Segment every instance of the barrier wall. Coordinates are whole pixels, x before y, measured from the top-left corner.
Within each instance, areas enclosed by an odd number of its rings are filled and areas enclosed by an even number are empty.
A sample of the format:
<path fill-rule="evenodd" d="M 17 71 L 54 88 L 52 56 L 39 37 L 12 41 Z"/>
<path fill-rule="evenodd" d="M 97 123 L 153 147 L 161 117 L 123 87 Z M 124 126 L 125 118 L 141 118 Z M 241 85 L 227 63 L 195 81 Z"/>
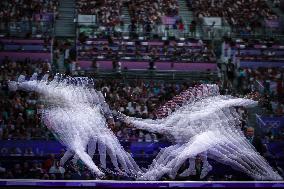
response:
<path fill-rule="evenodd" d="M 275 62 L 271 62 L 255 61 L 241 61 L 240 63 L 240 67 L 256 68 L 261 67 L 284 67 L 284 61 Z"/>
<path fill-rule="evenodd" d="M 209 69 L 214 71 L 217 70 L 217 64 L 215 63 L 183 63 L 163 62 L 156 62 L 155 65 L 157 70 L 167 70 L 188 71 L 205 71 Z M 149 69 L 149 62 L 143 62 L 121 61 L 121 69 L 127 68 L 129 70 L 134 69 L 138 69 L 145 70 Z M 113 69 L 112 62 L 110 61 L 97 61 L 97 64 L 100 70 L 111 70 Z M 90 61 L 78 61 L 79 66 L 83 69 L 91 69 L 92 67 L 92 62 Z"/>
<path fill-rule="evenodd" d="M 109 187 L 116 188 L 155 188 L 166 187 L 173 188 L 184 187 L 189 188 L 194 187 L 203 187 L 201 188 L 214 187 L 242 188 L 261 187 L 265 188 L 276 187 L 284 187 L 284 182 L 280 181 L 268 182 L 269 181 L 251 182 L 239 182 L 233 181 L 229 182 L 223 181 L 168 181 L 122 181 L 98 180 L 90 180 L 86 181 L 78 180 L 69 181 L 60 180 L 62 181 L 32 180 L 0 180 L 0 186 L 5 187 L 17 186 L 40 187 L 53 187 L 57 188 L 66 187 L 98 187 L 105 188 Z"/>
<path fill-rule="evenodd" d="M 28 51 L 30 52 L 25 51 L 13 52 L 8 51 L 3 51 L 1 52 L 0 53 L 0 60 L 3 60 L 7 55 L 10 59 L 15 60 L 23 60 L 27 58 L 30 58 L 32 60 L 38 60 L 38 59 L 51 61 L 51 53 L 49 52 L 45 52 L 39 51 L 41 52 L 33 51 Z"/>
<path fill-rule="evenodd" d="M 0 143 L 0 149 L 5 148 L 7 149 L 20 148 L 23 153 L 27 148 L 32 148 L 33 152 L 36 154 L 42 155 L 54 153 L 55 154 L 59 154 L 60 150 L 64 148 L 65 147 L 58 142 L 59 141 L 53 140 L 47 140 L 49 141 L 43 140 L 1 140 Z M 151 142 L 122 142 L 124 141 L 120 142 L 122 146 L 130 148 L 131 152 L 135 154 L 141 153 L 142 150 L 146 153 L 150 154 L 161 147 L 164 147 L 169 146 L 169 143 L 161 142 L 155 142 L 157 143 Z M 0 154 L 3 155 L 5 154 Z"/>

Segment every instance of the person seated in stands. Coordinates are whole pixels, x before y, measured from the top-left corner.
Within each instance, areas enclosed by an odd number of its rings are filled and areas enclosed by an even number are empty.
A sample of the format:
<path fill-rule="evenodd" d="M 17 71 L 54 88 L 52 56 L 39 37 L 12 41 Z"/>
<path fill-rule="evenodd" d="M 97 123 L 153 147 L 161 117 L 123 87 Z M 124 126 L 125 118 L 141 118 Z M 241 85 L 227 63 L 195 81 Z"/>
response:
<path fill-rule="evenodd" d="M 59 175 L 63 176 L 65 172 L 65 170 L 61 165 L 60 167 L 60 162 L 56 160 L 55 159 L 53 166 L 49 169 L 49 173 L 51 174 L 55 174 L 59 176 Z"/>
<path fill-rule="evenodd" d="M 92 67 L 96 73 L 96 70 L 97 72 L 99 68 L 99 64 L 97 62 L 97 58 L 94 58 L 92 62 Z"/>
<path fill-rule="evenodd" d="M 245 135 L 246 137 L 249 141 L 261 155 L 264 153 L 264 147 L 261 140 L 259 136 L 255 136 L 255 131 L 253 127 L 248 127 L 246 130 Z"/>
<path fill-rule="evenodd" d="M 230 25 L 234 27 L 239 31 L 243 31 L 247 30 L 247 31 L 256 29 L 260 24 L 259 18 L 264 19 L 277 19 L 278 17 L 271 9 L 264 0 L 248 0 L 244 1 L 240 0 L 214 0 L 216 1 L 208 0 L 197 0 L 192 2 L 191 7 L 195 13 L 198 18 L 209 17 L 221 17 L 225 18 Z M 251 28 L 248 30 L 246 29 Z"/>
<path fill-rule="evenodd" d="M 154 70 L 155 68 L 155 63 L 153 59 L 151 58 L 149 62 L 149 70 Z"/>

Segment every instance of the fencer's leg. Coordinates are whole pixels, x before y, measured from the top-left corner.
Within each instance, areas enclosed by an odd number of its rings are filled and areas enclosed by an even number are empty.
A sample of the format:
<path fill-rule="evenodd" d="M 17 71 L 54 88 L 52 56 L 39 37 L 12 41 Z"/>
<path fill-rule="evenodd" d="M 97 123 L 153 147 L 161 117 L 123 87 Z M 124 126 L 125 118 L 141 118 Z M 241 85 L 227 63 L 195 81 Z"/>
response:
<path fill-rule="evenodd" d="M 129 166 L 132 166 L 134 171 L 135 171 L 135 173 L 141 172 L 141 170 L 137 164 L 128 152 L 125 152 L 127 156 L 129 161 L 127 161 L 127 164 L 129 164 Z"/>
<path fill-rule="evenodd" d="M 186 177 L 191 175 L 195 175 L 196 174 L 195 165 L 195 157 L 191 157 L 193 158 L 189 158 L 189 167 L 180 174 L 181 177 Z"/>
<path fill-rule="evenodd" d="M 126 160 L 123 153 L 121 152 L 119 153 L 117 153 L 118 160 L 121 166 L 124 171 L 129 173 L 129 170 L 127 166 Z"/>
<path fill-rule="evenodd" d="M 91 140 L 88 144 L 87 149 L 88 147 L 87 151 L 88 149 L 88 154 L 92 159 L 96 151 L 96 145 L 97 141 L 95 140 Z M 80 158 L 79 157 L 77 154 L 75 154 L 72 160 L 73 163 L 76 164 Z"/>
<path fill-rule="evenodd" d="M 93 157 L 96 152 L 97 143 L 97 139 L 94 139 L 90 140 L 87 147 L 87 151 L 90 157 L 93 158 Z"/>
<path fill-rule="evenodd" d="M 169 159 L 169 161 L 157 172 L 155 170 L 151 169 L 142 175 L 143 179 L 148 179 L 154 177 L 154 179 L 158 179 L 162 177 L 165 172 L 168 173 L 175 173 L 177 168 L 179 168 L 180 164 L 184 163 L 188 158 L 192 158 L 201 153 L 207 151 L 212 148 L 212 147 L 217 145 L 222 141 L 222 137 L 215 139 L 217 140 L 212 140 L 213 137 L 214 139 L 215 133 L 211 131 L 207 131 L 209 132 L 204 132 L 195 136 L 189 140 L 189 142 L 181 146 L 180 145 L 180 150 L 177 150 L 177 152 L 181 150 L 181 152 L 177 153 L 174 159 Z"/>
<path fill-rule="evenodd" d="M 115 168 L 115 170 L 120 171 L 118 164 L 117 156 L 115 152 L 116 150 L 118 151 L 119 149 L 114 149 L 114 146 L 111 142 L 107 141 L 108 142 L 107 146 L 107 150 L 109 157 L 110 155 L 111 161 L 112 163 Z"/>
<path fill-rule="evenodd" d="M 79 157 L 76 153 L 72 159 L 73 164 L 76 164 L 80 158 Z"/>
<path fill-rule="evenodd" d="M 100 141 L 99 139 L 98 144 L 98 148 L 100 156 L 100 163 L 102 168 L 106 169 L 106 146 L 104 142 L 105 141 Z M 103 140 L 105 139 L 100 139 Z"/>
<path fill-rule="evenodd" d="M 163 165 L 165 165 L 166 164 L 168 159 L 172 157 L 170 156 L 172 151 L 176 149 L 177 149 L 177 145 L 173 145 L 173 146 L 168 147 L 161 149 L 161 150 L 158 154 L 156 158 L 154 159 L 152 164 L 149 166 L 149 170 L 153 169 L 158 166 Z"/>
<path fill-rule="evenodd" d="M 202 158 L 203 166 L 201 173 L 200 178 L 201 179 L 205 178 L 208 173 L 212 170 L 212 167 L 209 163 L 207 157 L 207 152 L 203 152 L 205 153 L 202 153 L 201 158 Z"/>
<path fill-rule="evenodd" d="M 176 166 L 172 167 L 172 169 L 168 174 L 170 178 L 174 179 L 176 176 L 178 171 L 182 165 L 183 164 L 181 161 L 180 163 L 176 163 Z M 167 161 L 167 162 L 172 161 L 170 160 L 175 158 L 173 158 L 175 155 L 175 154 L 179 153 L 177 152 L 185 148 L 185 146 L 181 146 L 179 150 L 173 150 L 170 155 L 171 156 L 173 157 L 171 158 L 170 157 Z M 174 160 L 178 162 L 178 159 Z"/>
<path fill-rule="evenodd" d="M 60 166 L 64 166 L 64 165 L 68 160 L 70 158 L 74 155 L 74 152 L 70 149 L 68 149 L 64 154 L 62 158 L 60 160 Z"/>
<path fill-rule="evenodd" d="M 102 177 L 105 175 L 94 163 L 92 160 L 92 159 L 85 151 L 81 150 L 77 151 L 76 152 L 81 160 L 94 172 L 97 176 Z"/>

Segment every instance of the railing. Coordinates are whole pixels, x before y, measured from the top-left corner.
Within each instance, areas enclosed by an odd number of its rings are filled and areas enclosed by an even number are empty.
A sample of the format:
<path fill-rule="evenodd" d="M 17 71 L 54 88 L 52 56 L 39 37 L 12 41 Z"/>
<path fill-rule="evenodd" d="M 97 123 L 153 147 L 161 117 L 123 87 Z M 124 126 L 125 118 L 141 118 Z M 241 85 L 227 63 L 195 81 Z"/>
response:
<path fill-rule="evenodd" d="M 134 32 L 130 27 L 126 26 L 122 27 L 119 25 L 110 28 L 105 27 L 101 27 L 95 24 L 87 26 L 85 25 L 81 25 L 77 24 L 78 33 L 84 32 L 88 36 L 101 36 L 106 35 L 123 36 L 127 36 L 131 38 L 137 38 L 142 37 L 150 39 L 159 37 L 170 38 L 172 37 L 177 38 L 199 38 L 211 40 L 212 39 L 221 39 L 225 36 L 235 38 L 241 38 L 245 37 L 254 38 L 268 38 L 273 37 L 284 41 L 284 37 L 283 33 L 279 30 L 272 29 L 267 27 L 258 32 L 242 32 L 246 30 L 241 28 L 236 29 L 232 29 L 229 25 L 216 26 L 208 25 L 200 25 L 201 29 L 201 33 L 197 34 L 197 27 L 195 32 L 189 32 L 185 29 L 182 31 L 176 29 L 171 25 L 157 25 L 153 28 L 151 32 L 145 31 L 142 27 L 138 27 Z"/>
<path fill-rule="evenodd" d="M 81 25 L 77 25 L 78 27 L 78 31 L 79 33 L 84 32 L 88 35 L 97 35 L 95 36 L 104 35 L 116 35 L 134 37 L 132 38 L 139 37 L 151 38 L 162 37 L 168 37 L 166 38 L 173 37 L 177 38 L 188 37 L 195 37 L 194 33 L 186 32 L 186 30 L 180 31 L 182 30 L 175 29 L 170 25 L 157 25 L 153 27 L 151 32 L 147 32 L 142 26 L 138 26 L 136 30 L 131 30 L 130 26 L 124 25 L 126 26 L 116 26 L 111 28 L 101 27 L 95 24 L 91 26 Z"/>
<path fill-rule="evenodd" d="M 176 82 L 193 81 L 199 81 L 208 82 L 206 81 L 214 82 L 218 80 L 217 73 L 215 72 L 210 71 L 204 72 L 192 72 L 184 71 L 186 72 L 178 71 L 180 72 L 173 71 L 169 71 L 147 70 L 133 70 L 129 71 L 125 70 L 117 71 L 109 71 L 97 70 L 93 69 L 93 70 L 80 71 L 79 74 L 85 76 L 87 76 L 86 75 L 90 77 L 95 76 L 95 78 L 112 78 L 116 79 L 120 77 L 124 79 L 124 80 L 139 79 L 153 79 L 158 80 L 158 79 Z"/>
<path fill-rule="evenodd" d="M 215 25 L 216 26 L 208 25 L 201 25 L 202 32 L 203 36 L 203 38 L 208 39 L 221 39 L 225 36 L 231 36 L 231 27 L 227 26 L 223 26 L 219 25 L 221 26 Z"/>

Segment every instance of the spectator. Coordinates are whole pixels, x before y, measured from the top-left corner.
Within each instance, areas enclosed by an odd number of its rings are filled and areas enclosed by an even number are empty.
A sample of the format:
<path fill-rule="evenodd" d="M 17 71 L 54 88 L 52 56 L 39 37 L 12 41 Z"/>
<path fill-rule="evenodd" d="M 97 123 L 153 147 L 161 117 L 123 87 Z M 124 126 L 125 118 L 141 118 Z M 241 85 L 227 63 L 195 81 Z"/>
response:
<path fill-rule="evenodd" d="M 246 136 L 249 141 L 261 155 L 264 153 L 264 148 L 260 138 L 257 136 L 255 136 L 254 129 L 255 128 L 249 127 L 246 130 Z"/>
<path fill-rule="evenodd" d="M 49 171 L 52 166 L 53 164 L 54 166 L 55 160 L 55 155 L 54 154 L 50 154 L 48 159 L 46 161 L 45 160 L 43 164 L 43 168 L 45 171 Z"/>
<path fill-rule="evenodd" d="M 53 166 L 49 169 L 49 173 L 54 174 L 59 174 L 63 175 L 65 173 L 65 169 L 64 168 L 60 166 L 60 162 L 58 161 L 54 161 L 54 162 Z"/>
<path fill-rule="evenodd" d="M 178 13 L 178 4 L 177 0 L 167 0 L 161 1 L 155 0 L 151 2 L 149 1 L 142 0 L 138 0 L 136 1 L 128 1 L 127 4 L 129 11 L 130 15 L 134 21 L 144 26 L 148 23 L 148 24 L 152 23 L 153 24 L 160 24 L 162 16 L 169 16 L 173 17 L 177 15 Z"/>
<path fill-rule="evenodd" d="M 192 1 L 189 8 L 193 9 L 197 17 L 201 19 L 204 17 L 220 17 L 225 18 L 228 23 L 237 31 L 242 31 L 246 30 L 247 26 L 253 30 L 261 26 L 261 24 L 258 20 L 258 18 L 267 19 L 271 20 L 272 19 L 277 19 L 278 17 L 269 7 L 265 1 L 266 0 L 237 0 L 239 1 L 231 0 L 199 0 L 195 1 Z"/>
<path fill-rule="evenodd" d="M 48 13 L 54 13 L 56 18 L 58 13 L 57 8 L 58 10 L 59 1 L 57 0 L 47 0 L 43 2 L 41 1 L 22 0 L 20 1 L 13 0 L 12 2 L 7 0 L 2 0 L 0 3 L 0 29 L 6 29 L 10 27 L 7 27 L 13 25 L 16 27 L 20 27 L 20 32 L 24 32 L 26 34 L 25 37 L 29 37 L 32 31 L 31 22 L 35 26 L 37 30 L 42 30 L 40 34 L 47 32 L 47 30 L 43 30 L 44 27 L 41 27 L 46 23 L 42 22 L 43 20 L 43 15 L 47 14 Z M 30 29 L 27 31 L 24 29 L 26 28 Z"/>
<path fill-rule="evenodd" d="M 190 32 L 191 32 L 191 36 L 194 37 L 196 36 L 196 25 L 197 25 L 195 21 L 193 21 L 195 20 L 191 21 L 189 28 Z"/>
<path fill-rule="evenodd" d="M 96 15 L 98 21 L 100 25 L 106 26 L 111 28 L 119 24 L 120 24 L 120 17 L 122 5 L 122 1 L 120 0 L 119 1 L 113 0 L 98 1 L 94 0 L 77 0 L 77 2 L 78 12 L 82 14 L 95 15 Z"/>

